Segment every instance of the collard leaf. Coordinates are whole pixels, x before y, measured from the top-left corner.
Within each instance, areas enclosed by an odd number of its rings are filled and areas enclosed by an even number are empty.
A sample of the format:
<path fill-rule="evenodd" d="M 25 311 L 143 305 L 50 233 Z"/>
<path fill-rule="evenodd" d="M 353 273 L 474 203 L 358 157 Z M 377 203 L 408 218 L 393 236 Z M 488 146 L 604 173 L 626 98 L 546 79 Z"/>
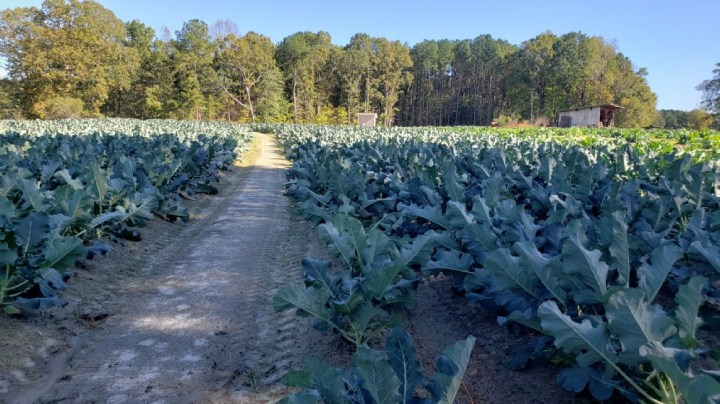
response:
<path fill-rule="evenodd" d="M 443 184 L 446 192 L 451 201 L 462 204 L 465 204 L 465 187 L 460 183 L 455 163 L 449 160 L 443 167 Z"/>
<path fill-rule="evenodd" d="M 525 268 L 531 269 L 537 278 L 551 295 L 560 302 L 564 304 L 567 298 L 567 294 L 562 286 L 561 275 L 558 261 L 549 259 L 542 255 L 532 241 L 525 241 L 514 243 L 514 250 L 519 254 L 520 264 Z"/>
<path fill-rule="evenodd" d="M 673 383 L 675 387 L 681 394 L 685 402 L 689 404 L 700 404 L 711 403 L 720 397 L 720 383 L 707 374 L 692 377 L 685 373 L 678 364 L 676 359 L 680 353 L 685 351 L 664 347 L 661 343 L 655 342 L 650 342 L 642 347 L 640 353 L 651 361 L 654 369 L 665 374 Z"/>
<path fill-rule="evenodd" d="M 540 305 L 538 313 L 544 333 L 555 337 L 555 346 L 570 354 L 577 354 L 577 363 L 585 368 L 603 360 L 610 364 L 614 364 L 614 356 L 607 350 L 609 334 L 603 324 L 595 326 L 587 319 L 578 324 L 568 316 L 562 313 L 554 301 L 547 301 Z"/>
<path fill-rule="evenodd" d="M 427 235 L 422 235 L 417 237 L 411 242 L 403 243 L 400 249 L 400 259 L 403 264 L 407 266 L 414 264 L 422 264 L 430 260 L 434 245 L 433 244 L 431 238 Z"/>
<path fill-rule="evenodd" d="M 365 273 L 365 282 L 364 284 L 368 291 L 370 296 L 376 299 L 380 299 L 392 286 L 398 279 L 398 276 L 405 267 L 399 263 L 385 267 L 376 267 L 366 268 Z"/>
<path fill-rule="evenodd" d="M 14 229 L 17 244 L 22 248 L 23 253 L 27 253 L 40 245 L 43 241 L 48 239 L 50 236 L 49 220 L 46 214 L 37 212 L 33 212 L 15 224 Z"/>
<path fill-rule="evenodd" d="M 318 359 L 313 357 L 304 357 L 303 363 L 312 375 L 312 383 L 313 387 L 319 394 L 322 400 L 326 403 L 348 403 L 349 401 L 343 394 L 346 390 L 344 381 L 341 372 L 328 366 Z"/>
<path fill-rule="evenodd" d="M 331 261 L 306 258 L 303 258 L 302 265 L 304 275 L 307 282 L 319 288 L 327 290 L 332 298 L 337 298 L 340 294 L 337 284 L 338 278 L 330 272 L 332 265 Z"/>
<path fill-rule="evenodd" d="M 428 276 L 435 275 L 441 273 L 452 273 L 471 274 L 470 267 L 473 261 L 472 256 L 453 250 L 440 249 L 436 254 L 436 258 L 433 260 L 428 262 L 426 267 L 423 270 L 423 275 Z"/>
<path fill-rule="evenodd" d="M 308 392 L 303 390 L 302 392 L 298 392 L 291 395 L 282 399 L 277 403 L 282 404 L 316 404 L 320 403 L 320 397 L 318 391 L 312 391 Z"/>
<path fill-rule="evenodd" d="M 387 338 L 385 347 L 388 357 L 388 361 L 400 382 L 400 395 L 404 403 L 412 402 L 414 389 L 422 382 L 422 373 L 420 365 L 417 359 L 411 336 L 403 329 L 398 328 L 394 328 L 390 332 Z"/>
<path fill-rule="evenodd" d="M 365 347 L 360 347 L 352 359 L 352 363 L 357 373 L 362 380 L 362 388 L 367 391 L 376 404 L 394 404 L 400 401 L 399 389 L 402 384 L 394 372 L 390 364 L 377 352 Z"/>
<path fill-rule="evenodd" d="M 704 277 L 694 277 L 686 284 L 680 286 L 679 290 L 675 297 L 677 308 L 675 314 L 675 321 L 678 326 L 680 336 L 691 341 L 695 341 L 695 333 L 697 329 L 702 323 L 701 318 L 697 315 L 700 307 L 704 301 L 703 288 L 707 283 L 708 279 Z"/>
<path fill-rule="evenodd" d="M 467 339 L 459 341 L 445 348 L 442 355 L 437 360 L 437 364 L 438 372 L 433 375 L 428 385 L 428 387 L 435 402 L 445 404 L 452 404 L 460 387 L 464 374 L 466 370 L 476 338 L 470 335 Z"/>
<path fill-rule="evenodd" d="M 109 177 L 106 171 L 102 169 L 98 163 L 92 163 L 88 176 L 88 192 L 98 203 L 103 204 L 108 193 L 109 189 Z"/>
<path fill-rule="evenodd" d="M 585 239 L 584 228 L 579 220 L 574 220 L 569 223 L 566 230 L 567 238 L 563 245 L 562 256 L 562 268 L 565 273 L 578 275 L 584 284 L 590 288 L 592 293 L 589 295 L 597 302 L 602 301 L 602 297 L 607 291 L 607 279 L 609 266 L 601 260 L 601 252 L 597 250 L 590 251 L 584 247 L 583 240 Z"/>
<path fill-rule="evenodd" d="M 450 229 L 450 226 L 442 214 L 441 209 L 438 207 L 429 206 L 421 207 L 415 204 L 409 205 L 405 205 L 399 202 L 398 207 L 398 211 L 402 212 L 412 217 L 419 217 L 436 225 L 445 229 Z"/>
<path fill-rule="evenodd" d="M 325 308 L 326 302 L 330 299 L 331 295 L 329 291 L 325 289 L 305 288 L 299 285 L 289 285 L 281 288 L 273 299 L 273 306 L 275 311 L 281 311 L 295 307 L 299 315 L 311 315 L 325 321 L 329 321 Z"/>
<path fill-rule="evenodd" d="M 582 392 L 586 387 L 590 381 L 591 378 L 590 373 L 590 368 L 584 367 L 576 367 L 578 366 L 561 370 L 556 377 L 558 382 L 565 390 L 577 393 Z"/>
<path fill-rule="evenodd" d="M 318 228 L 320 238 L 324 240 L 328 245 L 329 249 L 340 257 L 345 265 L 349 268 L 353 268 L 353 263 L 356 258 L 355 253 L 355 249 L 349 240 L 348 236 L 341 234 L 337 228 L 330 222 L 321 224 Z"/>
<path fill-rule="evenodd" d="M 466 210 L 464 204 L 462 204 L 453 200 L 447 203 L 446 211 L 444 217 L 444 221 L 450 229 L 458 230 L 474 223 L 474 219 L 472 214 Z"/>
<path fill-rule="evenodd" d="M 81 240 L 75 237 L 64 237 L 57 238 L 51 243 L 46 246 L 44 252 L 45 260 L 42 265 L 45 268 L 53 268 L 63 273 L 66 269 L 74 266 L 76 261 L 81 259 L 85 256 L 86 251 Z"/>
<path fill-rule="evenodd" d="M 123 212 L 117 211 L 110 211 L 112 212 L 107 212 L 96 217 L 91 220 L 90 224 L 90 228 L 96 228 L 105 224 L 114 222 L 118 221 L 125 216 Z"/>
<path fill-rule="evenodd" d="M 651 307 L 644 299 L 644 292 L 638 289 L 625 289 L 612 294 L 606 306 L 606 316 L 609 322 L 609 329 L 621 342 L 623 351 L 619 354 L 622 362 L 632 365 L 639 364 L 646 360 L 640 354 L 640 347 L 651 341 L 662 342 L 669 337 L 675 334 L 676 330 L 670 317 L 664 313 Z"/>
<path fill-rule="evenodd" d="M 72 177 L 66 168 L 55 172 L 54 177 L 61 179 L 74 190 L 80 190 L 84 189 L 84 184 L 78 179 L 73 179 Z"/>
<path fill-rule="evenodd" d="M 627 224 L 625 223 L 624 214 L 621 212 L 615 212 L 612 216 L 612 233 L 611 242 L 609 250 L 613 260 L 613 266 L 618 272 L 620 276 L 619 281 L 622 285 L 628 285 L 630 277 L 630 254 L 628 242 Z"/>
<path fill-rule="evenodd" d="M 8 243 L 4 242 L 0 242 L 0 264 L 3 268 L 7 265 L 13 265 L 18 257 L 17 249 L 9 247 Z"/>
<path fill-rule="evenodd" d="M 24 210 L 30 208 L 35 211 L 43 211 L 46 203 L 46 197 L 44 192 L 40 190 L 40 188 L 37 181 L 23 179 L 18 181 L 17 185 L 22 192 L 23 206 Z"/>
<path fill-rule="evenodd" d="M 710 239 L 706 239 L 701 241 L 699 240 L 693 241 L 690 245 L 689 251 L 692 252 L 698 253 L 704 257 L 713 267 L 716 271 L 720 272 L 720 247 L 717 246 L 711 243 Z"/>
<path fill-rule="evenodd" d="M 312 388 L 312 376 L 309 372 L 305 371 L 292 371 L 285 374 L 282 378 L 282 383 L 286 386 L 295 387 Z"/>
<path fill-rule="evenodd" d="M 651 253 L 650 257 L 651 263 L 646 260 L 641 264 L 637 272 L 639 280 L 638 287 L 645 292 L 648 302 L 652 303 L 666 279 L 673 265 L 682 255 L 682 249 L 674 244 L 667 244 L 655 248 Z"/>
<path fill-rule="evenodd" d="M 472 211 L 473 215 L 478 223 L 482 223 L 491 228 L 493 227 L 493 218 L 491 210 L 487 205 L 484 199 L 477 194 L 473 199 L 473 206 Z"/>
<path fill-rule="evenodd" d="M 520 310 L 515 310 L 505 317 L 499 316 L 497 319 L 498 324 L 502 326 L 510 322 L 514 322 L 518 323 L 542 333 L 543 331 L 539 320 L 535 314 L 532 310 L 527 310 L 524 312 L 518 311 Z"/>
<path fill-rule="evenodd" d="M 493 251 L 486 256 L 483 269 L 487 271 L 494 277 L 494 281 L 497 287 L 503 289 L 510 289 L 521 290 L 536 299 L 540 300 L 540 296 L 535 293 L 535 282 L 538 280 L 533 272 L 520 265 L 520 258 L 512 256 L 510 250 L 505 248 L 500 248 Z"/>

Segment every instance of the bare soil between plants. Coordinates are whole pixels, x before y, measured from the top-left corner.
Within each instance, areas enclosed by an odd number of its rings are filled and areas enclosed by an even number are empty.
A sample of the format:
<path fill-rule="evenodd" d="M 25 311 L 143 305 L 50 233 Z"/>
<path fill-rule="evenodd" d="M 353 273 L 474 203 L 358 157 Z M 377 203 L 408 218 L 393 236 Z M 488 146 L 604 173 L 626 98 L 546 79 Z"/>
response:
<path fill-rule="evenodd" d="M 140 231 L 144 240 L 120 246 L 106 256 L 83 262 L 72 272 L 68 291 L 63 294 L 69 305 L 23 318 L 13 318 L 0 314 L 0 403 L 143 402 L 185 403 L 190 402 L 273 402 L 289 392 L 279 381 L 286 372 L 300 369 L 303 355 L 315 355 L 337 366 L 346 366 L 353 350 L 336 335 L 321 333 L 291 311 L 274 313 L 271 299 L 282 284 L 302 281 L 300 264 L 303 257 L 326 257 L 324 248 L 318 241 L 315 229 L 293 213 L 291 201 L 282 194 L 288 164 L 269 135 L 257 135 L 253 148 L 239 165 L 224 176 L 218 196 L 199 195 L 185 204 L 193 212 L 188 223 L 169 223 L 156 220 Z M 471 334 L 478 338 L 458 401 L 465 403 L 497 403 L 520 402 L 547 403 L 576 402 L 578 398 L 563 391 L 554 380 L 557 369 L 543 365 L 518 372 L 508 370 L 509 347 L 516 339 L 489 316 L 452 293 L 450 279 L 437 278 L 424 283 L 418 292 L 418 307 L 409 315 L 409 327 L 426 374 L 433 373 L 434 360 L 444 347 Z"/>

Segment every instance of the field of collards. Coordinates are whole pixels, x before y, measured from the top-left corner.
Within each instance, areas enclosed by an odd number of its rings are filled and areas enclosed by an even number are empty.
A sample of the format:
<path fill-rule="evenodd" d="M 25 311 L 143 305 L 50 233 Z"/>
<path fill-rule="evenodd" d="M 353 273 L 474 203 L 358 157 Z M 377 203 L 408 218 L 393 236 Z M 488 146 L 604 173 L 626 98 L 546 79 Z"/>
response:
<path fill-rule="evenodd" d="M 156 216 L 170 221 L 188 219 L 188 213 L 179 202 L 180 197 L 200 193 L 215 193 L 219 170 L 227 169 L 247 147 L 252 137 L 249 128 L 220 123 L 167 121 L 143 121 L 127 119 L 40 121 L 0 121 L 0 307 L 10 315 L 65 303 L 57 295 L 57 290 L 65 288 L 64 274 L 77 260 L 108 252 L 112 247 L 105 241 L 139 240 L 140 236 L 134 228 L 141 227 Z"/>
<path fill-rule="evenodd" d="M 433 402 L 451 402 L 457 391 L 474 342 L 472 337 L 453 345 L 438 359 L 438 374 L 423 383 L 409 336 L 400 327 L 403 312 L 413 307 L 414 292 L 423 279 L 442 273 L 454 278 L 470 304 L 479 304 L 497 312 L 499 326 L 511 327 L 514 332 L 534 334 L 530 345 L 514 347 L 508 364 L 517 370 L 543 360 L 562 365 L 556 379 L 565 389 L 603 400 L 624 398 L 633 401 L 702 403 L 720 399 L 720 348 L 717 337 L 720 330 L 720 181 L 715 132 L 665 132 L 657 134 L 615 130 L 460 130 L 340 128 L 288 126 L 272 128 L 293 164 L 289 172 L 288 194 L 296 200 L 305 218 L 315 224 L 335 260 L 303 260 L 305 285 L 284 286 L 275 297 L 276 310 L 294 309 L 354 344 L 358 348 L 350 369 L 333 369 L 316 360 L 307 360 L 307 371 L 288 375 L 286 383 L 306 388 L 286 401 L 301 402 L 412 402 L 416 386 L 424 384 Z M 388 335 L 385 352 L 370 349 L 377 335 Z"/>

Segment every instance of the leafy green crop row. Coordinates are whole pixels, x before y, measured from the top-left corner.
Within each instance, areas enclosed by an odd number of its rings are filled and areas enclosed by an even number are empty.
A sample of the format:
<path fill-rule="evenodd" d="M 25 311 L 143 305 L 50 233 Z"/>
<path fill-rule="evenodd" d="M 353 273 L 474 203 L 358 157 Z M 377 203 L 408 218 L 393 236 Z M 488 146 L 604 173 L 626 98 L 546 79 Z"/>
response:
<path fill-rule="evenodd" d="M 442 273 L 454 276 L 470 301 L 496 309 L 499 324 L 544 335 L 533 339 L 534 346 L 515 347 L 510 365 L 519 370 L 535 361 L 548 360 L 569 366 L 558 374 L 558 380 L 568 391 L 587 391 L 600 401 L 620 396 L 654 402 L 703 402 L 720 397 L 717 361 L 720 351 L 711 343 L 720 319 L 720 172 L 712 150 L 690 147 L 677 151 L 653 146 L 654 139 L 638 131 L 632 143 L 624 136 L 581 139 L 578 130 L 526 133 L 499 132 L 477 133 L 438 132 L 426 129 L 365 129 L 360 128 L 278 127 L 278 136 L 294 164 L 289 173 L 289 194 L 297 199 L 305 217 L 319 225 L 320 233 L 342 265 L 335 268 L 328 262 L 305 262 L 306 287 L 285 287 L 276 298 L 277 308 L 296 307 L 301 314 L 312 315 L 360 347 L 374 334 L 396 323 L 397 311 L 412 308 L 415 289 L 422 278 Z M 563 132 L 575 137 L 558 142 Z"/>
<path fill-rule="evenodd" d="M 62 304 L 55 291 L 65 287 L 62 274 L 79 259 L 108 251 L 111 247 L 100 238 L 116 239 L 138 239 L 139 235 L 131 228 L 143 226 L 156 215 L 169 220 L 187 220 L 188 212 L 178 204 L 178 195 L 199 192 L 212 193 L 217 191 L 211 183 L 218 181 L 218 171 L 226 169 L 247 146 L 252 136 L 246 128 L 231 125 L 169 121 L 142 121 L 129 120 L 0 121 L 0 305 L 9 313 Z"/>

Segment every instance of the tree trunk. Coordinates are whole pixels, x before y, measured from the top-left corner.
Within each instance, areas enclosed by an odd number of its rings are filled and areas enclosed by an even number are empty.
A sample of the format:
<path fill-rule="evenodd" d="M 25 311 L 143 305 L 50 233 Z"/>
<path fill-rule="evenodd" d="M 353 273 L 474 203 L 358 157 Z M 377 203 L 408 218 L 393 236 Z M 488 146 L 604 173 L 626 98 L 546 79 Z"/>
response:
<path fill-rule="evenodd" d="M 251 122 L 255 124 L 255 117 L 254 108 L 251 96 L 251 87 L 246 85 L 245 87 L 247 100 L 248 109 L 249 109 L 251 117 Z"/>
<path fill-rule="evenodd" d="M 292 91 L 293 109 L 294 123 L 298 123 L 298 117 L 297 98 L 296 88 L 297 86 L 297 80 L 296 73 L 297 75 L 296 71 L 293 75 Z"/>

